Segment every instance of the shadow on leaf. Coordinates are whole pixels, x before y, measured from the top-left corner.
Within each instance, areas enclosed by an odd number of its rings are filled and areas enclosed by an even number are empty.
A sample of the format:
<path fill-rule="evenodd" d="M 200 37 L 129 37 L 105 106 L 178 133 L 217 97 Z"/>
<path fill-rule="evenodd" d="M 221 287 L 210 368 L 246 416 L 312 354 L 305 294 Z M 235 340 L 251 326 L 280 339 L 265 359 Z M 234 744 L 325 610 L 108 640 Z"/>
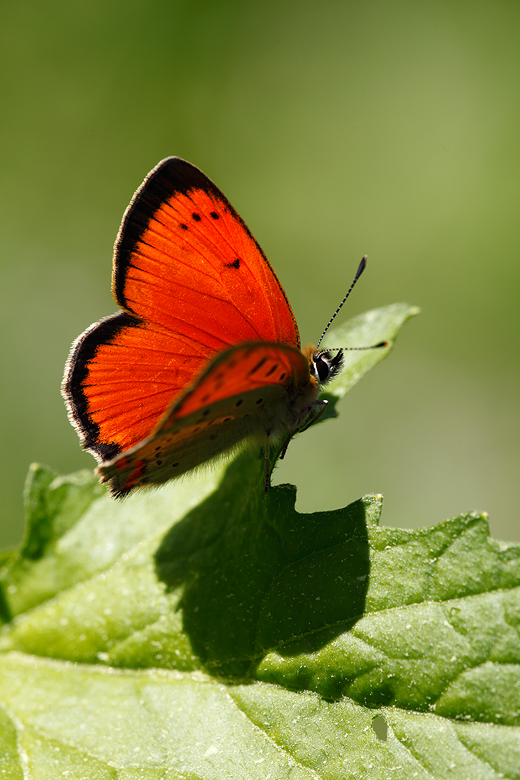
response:
<path fill-rule="evenodd" d="M 317 650 L 336 636 L 352 627 L 363 615 L 369 576 L 369 554 L 366 517 L 372 498 L 360 500 L 341 510 L 300 515 L 295 509 L 296 488 L 288 484 L 272 488 L 266 496 L 263 491 L 264 460 L 251 452 L 245 452 L 230 465 L 218 491 L 193 510 L 166 534 L 155 556 L 157 574 L 169 590 L 185 585 L 182 603 L 184 630 L 189 637 L 193 649 L 212 673 L 244 675 L 273 647 L 281 654 Z"/>

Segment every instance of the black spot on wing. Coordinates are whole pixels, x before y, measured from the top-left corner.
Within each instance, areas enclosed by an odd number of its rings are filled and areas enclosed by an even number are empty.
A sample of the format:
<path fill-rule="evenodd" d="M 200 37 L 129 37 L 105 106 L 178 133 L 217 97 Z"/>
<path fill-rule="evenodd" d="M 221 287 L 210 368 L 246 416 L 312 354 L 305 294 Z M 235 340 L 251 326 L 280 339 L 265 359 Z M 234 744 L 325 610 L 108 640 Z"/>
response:
<path fill-rule="evenodd" d="M 232 262 L 224 264 L 229 268 L 234 267 L 232 268 L 238 269 L 240 266 L 240 258 L 237 258 Z"/>
<path fill-rule="evenodd" d="M 193 220 L 197 222 L 200 222 L 201 220 L 201 215 L 195 212 L 192 215 Z"/>
<path fill-rule="evenodd" d="M 248 372 L 248 376 L 251 376 L 257 372 L 265 363 L 267 359 L 266 356 L 259 361 L 255 367 Z"/>
<path fill-rule="evenodd" d="M 219 215 L 215 211 L 211 211 L 213 212 L 210 212 L 210 216 L 215 220 L 217 220 L 219 219 Z"/>

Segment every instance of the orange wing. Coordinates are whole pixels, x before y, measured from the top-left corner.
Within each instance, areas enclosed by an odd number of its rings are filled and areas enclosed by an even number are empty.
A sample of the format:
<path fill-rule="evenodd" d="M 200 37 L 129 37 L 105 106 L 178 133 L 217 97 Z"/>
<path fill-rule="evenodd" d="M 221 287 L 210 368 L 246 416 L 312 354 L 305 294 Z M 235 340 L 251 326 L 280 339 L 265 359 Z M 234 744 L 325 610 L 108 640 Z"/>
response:
<path fill-rule="evenodd" d="M 172 405 L 151 435 L 133 447 L 98 467 L 98 473 L 114 495 L 123 496 L 134 488 L 152 484 L 160 484 L 180 475 L 236 446 L 245 439 L 253 437 L 276 437 L 297 429 L 309 416 L 318 392 L 318 384 L 310 375 L 308 360 L 299 349 L 281 344 L 252 343 L 233 347 L 221 353 L 210 362 L 191 388 L 185 391 Z"/>
<path fill-rule="evenodd" d="M 71 421 L 78 431 L 84 448 L 89 450 L 101 461 L 107 461 L 146 438 L 181 392 L 195 380 L 211 357 L 232 345 L 255 341 L 279 342 L 299 349 L 299 333 L 289 302 L 269 262 L 247 228 L 220 190 L 198 169 L 180 158 L 169 158 L 161 162 L 145 179 L 124 215 L 114 251 L 112 289 L 117 302 L 124 311 L 91 326 L 74 344 L 67 364 L 63 387 Z"/>

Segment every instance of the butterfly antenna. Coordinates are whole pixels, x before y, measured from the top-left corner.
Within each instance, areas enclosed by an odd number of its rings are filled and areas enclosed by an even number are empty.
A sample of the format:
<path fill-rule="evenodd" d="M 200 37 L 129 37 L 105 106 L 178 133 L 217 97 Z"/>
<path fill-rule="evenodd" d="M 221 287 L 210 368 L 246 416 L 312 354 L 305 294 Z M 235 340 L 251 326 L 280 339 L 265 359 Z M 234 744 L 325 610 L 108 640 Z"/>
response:
<path fill-rule="evenodd" d="M 329 321 L 320 338 L 317 344 L 316 349 L 318 349 L 322 341 L 328 330 L 345 303 L 366 266 L 367 260 L 366 254 L 362 259 L 357 270 L 354 278 L 346 294 Z"/>

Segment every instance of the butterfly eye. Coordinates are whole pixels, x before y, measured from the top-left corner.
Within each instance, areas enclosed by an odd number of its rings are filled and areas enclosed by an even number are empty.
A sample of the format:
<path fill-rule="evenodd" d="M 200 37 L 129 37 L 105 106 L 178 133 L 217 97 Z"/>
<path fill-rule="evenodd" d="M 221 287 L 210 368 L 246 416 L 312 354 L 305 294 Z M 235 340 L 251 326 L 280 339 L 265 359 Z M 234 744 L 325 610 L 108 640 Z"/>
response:
<path fill-rule="evenodd" d="M 333 359 L 329 352 L 319 352 L 314 354 L 312 358 L 311 372 L 321 385 L 328 383 L 340 371 L 343 363 L 343 353 L 340 349 Z"/>
<path fill-rule="evenodd" d="M 330 368 L 329 361 L 324 358 L 323 356 L 319 356 L 313 360 L 314 375 L 318 380 L 320 384 L 325 383 L 328 379 L 330 372 Z"/>

